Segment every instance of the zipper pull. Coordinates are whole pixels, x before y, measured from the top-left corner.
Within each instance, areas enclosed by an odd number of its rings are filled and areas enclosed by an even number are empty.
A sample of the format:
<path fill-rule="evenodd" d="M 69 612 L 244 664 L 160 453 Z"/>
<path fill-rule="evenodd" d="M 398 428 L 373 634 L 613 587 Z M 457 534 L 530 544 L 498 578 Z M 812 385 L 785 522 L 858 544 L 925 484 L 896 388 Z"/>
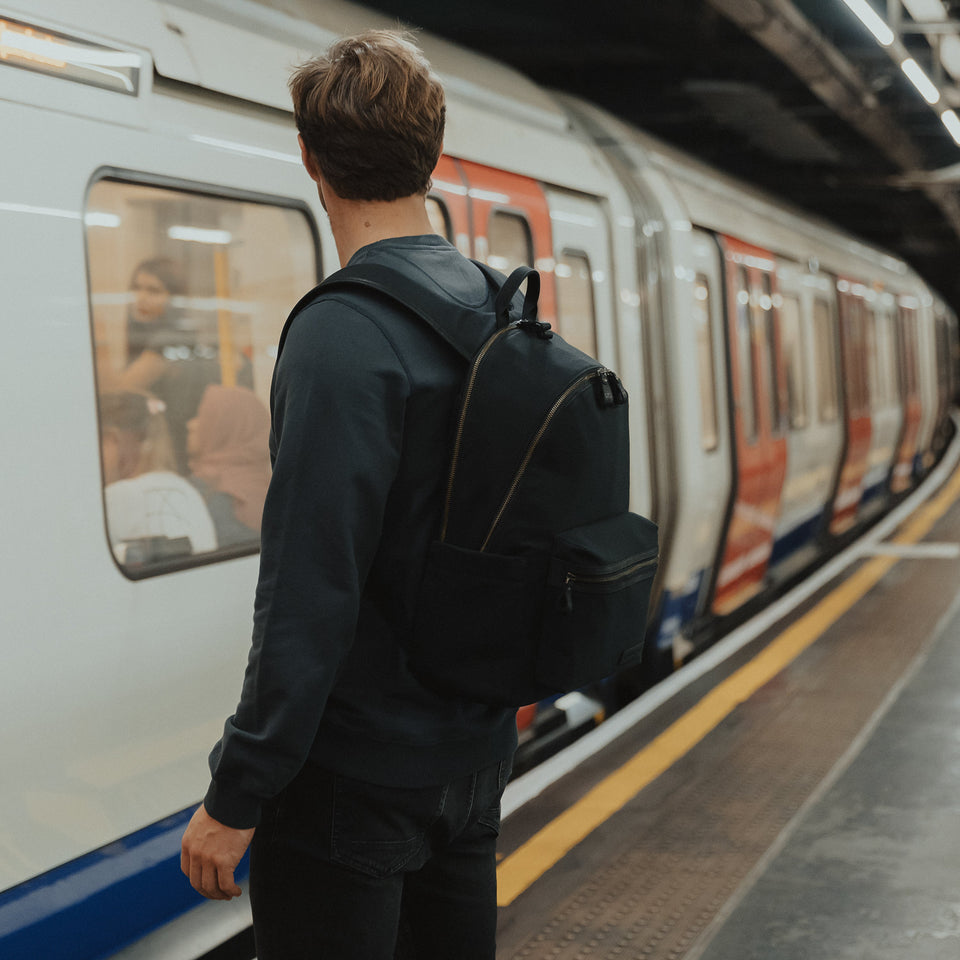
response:
<path fill-rule="evenodd" d="M 574 575 L 568 573 L 565 578 L 563 586 L 563 590 L 560 601 L 560 610 L 565 614 L 571 614 L 573 610 L 573 602 L 571 581 L 575 579 Z"/>
<path fill-rule="evenodd" d="M 611 386 L 609 371 L 603 369 L 598 372 L 594 382 L 597 402 L 600 407 L 609 407 L 615 405 L 615 399 L 614 392 Z"/>
<path fill-rule="evenodd" d="M 614 397 L 614 401 L 616 405 L 620 405 L 626 402 L 628 398 L 627 394 L 619 378 L 616 374 L 611 373 L 610 377 L 612 390 Z"/>

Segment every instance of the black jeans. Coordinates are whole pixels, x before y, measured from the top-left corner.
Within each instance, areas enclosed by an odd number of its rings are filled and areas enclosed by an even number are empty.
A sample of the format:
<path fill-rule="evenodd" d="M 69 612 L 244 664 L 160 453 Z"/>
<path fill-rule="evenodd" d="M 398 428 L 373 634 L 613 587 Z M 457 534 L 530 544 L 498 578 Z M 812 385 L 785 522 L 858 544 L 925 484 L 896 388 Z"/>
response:
<path fill-rule="evenodd" d="M 258 960 L 491 960 L 495 958 L 496 904 L 496 842 L 499 831 L 500 798 L 510 772 L 509 760 L 441 786 L 412 789 L 379 786 L 308 767 L 268 806 L 252 843 L 250 889 Z"/>

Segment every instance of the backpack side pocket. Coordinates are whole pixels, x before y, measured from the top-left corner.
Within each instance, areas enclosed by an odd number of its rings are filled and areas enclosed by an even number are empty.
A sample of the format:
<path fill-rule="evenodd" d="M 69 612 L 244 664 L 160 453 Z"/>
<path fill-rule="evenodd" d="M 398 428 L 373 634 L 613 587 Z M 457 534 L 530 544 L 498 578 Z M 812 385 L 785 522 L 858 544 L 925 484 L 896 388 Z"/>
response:
<path fill-rule="evenodd" d="M 640 660 L 648 608 L 658 561 L 657 525 L 635 514 L 625 514 L 566 531 L 557 537 L 548 575 L 542 629 L 536 665 L 537 680 L 558 690 L 568 691 L 603 678 Z"/>

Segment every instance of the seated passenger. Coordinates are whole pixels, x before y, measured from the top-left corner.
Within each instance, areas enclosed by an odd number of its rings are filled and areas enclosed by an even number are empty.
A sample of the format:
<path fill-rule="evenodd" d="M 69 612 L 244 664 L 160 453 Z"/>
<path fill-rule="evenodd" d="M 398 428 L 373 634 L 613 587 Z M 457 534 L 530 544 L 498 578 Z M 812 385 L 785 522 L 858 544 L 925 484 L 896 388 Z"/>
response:
<path fill-rule="evenodd" d="M 189 482 L 175 472 L 175 464 L 161 400 L 138 393 L 119 392 L 101 395 L 99 402 L 101 443 L 107 523 L 111 543 L 122 562 L 126 558 L 124 545 L 136 540 L 141 546 L 150 541 L 154 559 L 180 552 L 200 553 L 216 550 L 217 543 L 214 525 L 202 497 Z M 164 541 L 171 547 L 163 550 Z M 182 543 L 187 549 L 177 548 Z"/>
<path fill-rule="evenodd" d="M 253 392 L 244 388 L 212 385 L 207 387 L 195 417 L 188 422 L 187 448 L 192 482 L 203 495 L 214 521 L 220 547 L 241 543 L 258 542 L 264 501 L 271 474 L 268 446 L 270 423 L 268 410 Z"/>
<path fill-rule="evenodd" d="M 127 320 L 127 367 L 120 376 L 119 390 L 148 391 L 164 401 L 177 472 L 187 473 L 186 422 L 195 415 L 206 386 L 221 382 L 221 365 L 216 325 L 173 305 L 173 298 L 186 295 L 186 283 L 181 265 L 167 257 L 142 261 L 133 271 L 130 286 L 132 297 Z M 235 375 L 240 385 L 252 387 L 252 369 L 249 359 L 238 353 L 234 360 Z"/>

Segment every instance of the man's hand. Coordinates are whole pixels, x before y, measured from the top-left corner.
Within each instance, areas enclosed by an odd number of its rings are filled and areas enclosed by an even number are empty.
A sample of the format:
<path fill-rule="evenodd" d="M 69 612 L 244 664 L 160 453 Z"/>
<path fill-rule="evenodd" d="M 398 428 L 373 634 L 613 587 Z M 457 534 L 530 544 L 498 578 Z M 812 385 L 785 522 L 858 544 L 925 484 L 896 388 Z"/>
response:
<path fill-rule="evenodd" d="M 192 886 L 206 898 L 216 900 L 229 900 L 242 894 L 234 879 L 234 871 L 252 839 L 256 828 L 238 829 L 225 826 L 211 817 L 202 804 L 193 816 L 183 836 L 181 851 L 181 870 L 190 880 Z"/>

